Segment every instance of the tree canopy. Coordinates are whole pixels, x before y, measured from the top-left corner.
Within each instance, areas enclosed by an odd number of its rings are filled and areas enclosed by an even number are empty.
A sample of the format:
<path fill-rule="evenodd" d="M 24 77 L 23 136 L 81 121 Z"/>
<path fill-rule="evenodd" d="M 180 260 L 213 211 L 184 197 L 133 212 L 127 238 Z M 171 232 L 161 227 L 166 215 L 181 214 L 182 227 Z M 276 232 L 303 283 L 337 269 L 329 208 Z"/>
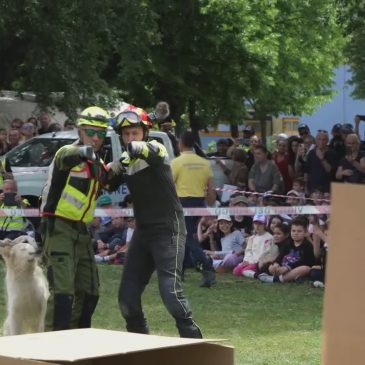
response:
<path fill-rule="evenodd" d="M 159 99 L 170 102 L 173 117 L 178 121 L 182 114 L 187 113 L 192 128 L 196 130 L 208 123 L 223 120 L 233 124 L 242 122 L 248 104 L 260 115 L 286 113 L 300 113 L 308 110 L 329 95 L 334 67 L 343 62 L 342 53 L 344 38 L 338 18 L 339 2 L 334 0 L 178 0 L 109 0 L 79 1 L 21 0 L 12 2 L 0 0 L 0 89 L 35 92 L 45 106 L 56 103 L 50 96 L 52 92 L 60 92 L 62 96 L 58 103 L 60 108 L 70 113 L 77 107 L 91 103 L 96 96 L 104 95 L 104 102 L 120 98 L 146 108 L 153 107 Z"/>
<path fill-rule="evenodd" d="M 345 51 L 348 63 L 350 64 L 352 71 L 352 78 L 351 82 L 354 86 L 353 96 L 360 99 L 365 99 L 365 19 L 365 0 L 340 0 L 339 4 L 341 11 L 340 16 L 340 20 L 343 26 L 345 34 L 349 39 Z"/>

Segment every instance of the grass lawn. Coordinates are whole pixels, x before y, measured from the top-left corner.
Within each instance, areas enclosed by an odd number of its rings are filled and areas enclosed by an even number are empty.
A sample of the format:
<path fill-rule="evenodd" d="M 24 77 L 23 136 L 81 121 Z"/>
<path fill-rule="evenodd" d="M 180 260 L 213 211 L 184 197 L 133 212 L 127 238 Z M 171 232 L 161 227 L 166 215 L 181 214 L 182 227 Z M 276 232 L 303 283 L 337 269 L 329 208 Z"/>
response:
<path fill-rule="evenodd" d="M 201 328 L 205 337 L 226 339 L 225 343 L 235 347 L 235 365 L 285 365 L 311 365 L 320 364 L 322 311 L 323 291 L 311 287 L 308 283 L 300 284 L 263 284 L 255 280 L 243 278 L 237 278 L 230 274 L 217 274 L 217 285 L 212 289 L 199 288 L 200 274 L 191 270 L 186 273 L 184 289 L 192 307 L 195 319 Z M 125 330 L 124 323 L 119 312 L 117 301 L 117 294 L 122 266 L 104 265 L 100 267 L 101 295 L 93 320 L 93 327 L 117 330 Z M 177 330 L 172 319 L 163 305 L 158 292 L 156 276 L 154 275 L 143 296 L 144 309 L 148 319 L 151 333 L 158 335 L 177 336 Z M 0 295 L 0 322 L 5 319 L 4 295 Z M 1 277 L 0 286 L 3 287 L 4 268 L 1 263 Z"/>

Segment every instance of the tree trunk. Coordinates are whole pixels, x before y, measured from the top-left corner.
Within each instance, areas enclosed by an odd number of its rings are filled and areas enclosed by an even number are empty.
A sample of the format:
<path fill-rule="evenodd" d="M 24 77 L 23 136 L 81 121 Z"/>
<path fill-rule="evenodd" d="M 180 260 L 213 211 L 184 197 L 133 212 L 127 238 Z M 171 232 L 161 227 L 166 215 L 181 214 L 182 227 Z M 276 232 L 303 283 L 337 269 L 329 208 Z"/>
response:
<path fill-rule="evenodd" d="M 230 126 L 230 130 L 232 138 L 238 138 L 239 136 L 238 125 L 236 124 L 231 124 Z"/>
<path fill-rule="evenodd" d="M 196 102 L 193 100 L 189 100 L 188 106 L 188 110 L 190 125 L 192 132 L 194 136 L 195 142 L 200 146 L 201 146 L 201 142 L 199 134 L 199 123 L 197 119 L 196 112 Z"/>
<path fill-rule="evenodd" d="M 266 125 L 267 121 L 266 119 L 266 115 L 264 116 L 260 116 L 260 120 L 261 136 L 262 143 L 265 147 L 266 145 Z"/>

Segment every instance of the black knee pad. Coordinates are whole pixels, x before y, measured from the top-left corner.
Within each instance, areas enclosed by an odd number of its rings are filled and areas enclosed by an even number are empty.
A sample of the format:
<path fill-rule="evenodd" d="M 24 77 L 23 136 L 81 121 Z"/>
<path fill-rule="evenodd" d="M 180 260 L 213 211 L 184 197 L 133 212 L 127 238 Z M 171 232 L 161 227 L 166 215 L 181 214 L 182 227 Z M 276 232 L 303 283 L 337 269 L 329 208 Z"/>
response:
<path fill-rule="evenodd" d="M 72 308 L 74 297 L 72 294 L 54 294 L 54 307 L 53 330 L 65 330 L 70 328 L 70 324 L 71 318 Z"/>
<path fill-rule="evenodd" d="M 91 327 L 91 319 L 94 312 L 97 304 L 98 302 L 99 296 L 92 295 L 88 294 L 85 294 L 84 299 L 81 315 L 79 322 L 79 328 L 87 328 Z"/>

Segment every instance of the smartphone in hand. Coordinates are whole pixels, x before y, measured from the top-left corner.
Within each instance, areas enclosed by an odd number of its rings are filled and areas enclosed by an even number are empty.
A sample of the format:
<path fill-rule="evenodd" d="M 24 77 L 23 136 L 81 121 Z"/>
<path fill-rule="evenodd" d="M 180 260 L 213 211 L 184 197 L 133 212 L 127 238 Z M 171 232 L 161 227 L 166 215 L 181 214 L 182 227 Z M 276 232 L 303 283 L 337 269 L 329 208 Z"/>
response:
<path fill-rule="evenodd" d="M 17 203 L 15 199 L 16 193 L 8 192 L 6 193 L 4 193 L 4 205 L 7 206 L 13 206 L 17 205 Z"/>

